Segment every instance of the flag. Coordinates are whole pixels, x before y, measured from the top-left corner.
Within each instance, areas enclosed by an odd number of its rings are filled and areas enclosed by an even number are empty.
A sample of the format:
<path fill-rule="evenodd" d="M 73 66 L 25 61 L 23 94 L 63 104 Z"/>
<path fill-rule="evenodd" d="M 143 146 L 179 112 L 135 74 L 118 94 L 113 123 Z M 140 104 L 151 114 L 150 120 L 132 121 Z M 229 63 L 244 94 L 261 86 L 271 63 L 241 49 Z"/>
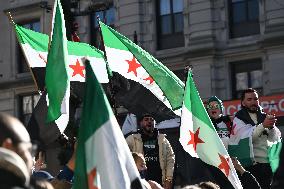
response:
<path fill-rule="evenodd" d="M 79 82 L 85 82 L 85 68 L 82 62 L 82 57 L 88 57 L 93 70 L 98 78 L 99 82 L 104 83 L 108 83 L 108 75 L 106 69 L 106 64 L 103 52 L 85 43 L 80 43 L 68 41 L 67 43 L 69 64 L 68 68 L 68 72 L 71 83 L 71 87 L 73 84 L 73 92 L 78 96 L 83 96 L 78 92 L 82 93 L 81 86 Z M 31 30 L 15 24 L 15 29 L 19 43 L 23 51 L 30 68 L 38 86 L 38 89 L 44 93 L 45 88 L 45 84 L 44 80 L 45 76 L 45 70 L 47 62 L 48 46 L 48 42 L 49 38 L 48 35 L 37 32 Z M 37 117 L 29 121 L 29 128 L 33 128 L 29 131 L 35 135 L 34 139 L 39 139 L 40 137 L 41 141 L 46 140 L 48 141 L 44 141 L 48 143 L 53 141 L 53 137 L 49 135 L 56 136 L 58 135 L 49 133 L 57 133 L 58 129 L 50 130 L 46 131 L 47 125 L 53 125 L 57 123 L 58 128 L 62 134 L 67 126 L 69 120 L 68 115 L 64 114 L 57 120 L 53 123 L 46 123 L 42 120 L 46 118 L 46 112 L 41 110 L 47 109 L 47 103 L 42 102 L 40 106 L 40 111 L 33 112 L 33 117 Z M 46 99 L 45 93 L 40 99 Z"/>
<path fill-rule="evenodd" d="M 239 189 L 243 187 L 242 186 L 239 180 L 231 160 L 211 121 L 204 107 L 201 99 L 194 83 L 191 72 L 190 71 L 187 80 L 182 111 L 180 133 L 180 138 L 179 140 L 185 151 L 189 153 L 193 157 L 199 158 L 203 161 L 208 164 L 216 167 L 220 169 L 225 175 L 229 180 L 234 187 Z"/>
<path fill-rule="evenodd" d="M 34 76 L 40 91 L 44 91 L 45 85 L 44 81 L 45 75 L 45 68 L 47 64 L 48 44 L 49 39 L 48 35 L 37 32 L 31 30 L 15 24 L 15 29 L 19 43 L 23 51 L 28 64 Z M 80 58 L 87 57 L 90 61 L 90 63 L 100 83 L 108 83 L 108 77 L 106 69 L 106 65 L 103 52 L 90 45 L 85 43 L 68 41 L 67 43 L 68 55 L 68 73 L 71 81 L 85 82 L 85 68 Z"/>
<path fill-rule="evenodd" d="M 154 114 L 159 114 L 159 116 L 163 116 L 163 114 L 171 113 L 172 119 L 174 116 L 173 110 L 175 114 L 180 115 L 180 109 L 182 105 L 182 98 L 184 90 L 184 83 L 172 72 L 169 69 L 143 49 L 121 34 L 110 27 L 101 22 L 100 21 L 100 26 L 104 43 L 106 55 L 109 66 L 112 71 L 117 73 L 124 78 L 119 78 L 119 80 L 127 80 L 122 82 L 123 83 L 125 92 L 120 94 L 122 95 L 115 99 L 123 101 L 123 105 L 133 113 L 139 116 L 139 113 L 135 112 L 138 109 L 151 109 L 150 113 Z M 164 117 L 165 119 L 170 117 Z M 124 96 L 126 93 L 127 97 Z"/>
<path fill-rule="evenodd" d="M 230 155 L 238 158 L 238 159 L 244 167 L 251 166 L 252 166 L 255 161 L 254 158 L 253 146 L 252 139 L 253 131 L 256 128 L 249 124 L 245 124 L 237 117 L 235 117 L 233 121 L 232 133 L 231 133 L 228 147 L 228 151 Z M 268 142 L 267 140 L 268 148 L 268 158 L 272 171 L 275 172 L 279 166 L 280 158 L 281 146 L 282 148 L 281 133 L 280 131 L 276 126 L 274 127 L 275 137 L 268 137 Z"/>
<path fill-rule="evenodd" d="M 48 97 L 48 105 L 47 122 L 51 122 L 56 120 L 63 114 L 68 114 L 69 108 L 70 85 L 69 78 L 70 78 L 67 72 L 67 66 L 68 59 L 67 44 L 66 31 L 63 10 L 61 6 L 60 0 L 55 0 L 54 4 L 52 24 L 53 25 L 51 34 L 50 47 L 48 53 L 45 80 Z"/>
<path fill-rule="evenodd" d="M 47 105 L 46 98 L 46 94 L 44 91 L 43 93 L 40 97 L 40 98 L 33 111 L 31 117 L 27 126 L 27 130 L 30 136 L 32 141 L 38 141 L 45 146 L 49 146 L 48 145 L 56 140 L 64 130 L 66 127 L 69 119 L 65 119 L 66 123 L 61 124 L 63 123 L 57 125 L 56 122 L 46 123 Z"/>
<path fill-rule="evenodd" d="M 118 124 L 105 94 L 104 93 L 102 88 L 98 82 L 91 69 L 89 63 L 86 66 L 86 87 L 80 126 L 76 157 L 74 177 L 75 178 L 74 189 L 93 189 L 97 188 L 104 189 L 130 189 L 132 184 L 139 182 L 139 174 L 129 149 Z"/>

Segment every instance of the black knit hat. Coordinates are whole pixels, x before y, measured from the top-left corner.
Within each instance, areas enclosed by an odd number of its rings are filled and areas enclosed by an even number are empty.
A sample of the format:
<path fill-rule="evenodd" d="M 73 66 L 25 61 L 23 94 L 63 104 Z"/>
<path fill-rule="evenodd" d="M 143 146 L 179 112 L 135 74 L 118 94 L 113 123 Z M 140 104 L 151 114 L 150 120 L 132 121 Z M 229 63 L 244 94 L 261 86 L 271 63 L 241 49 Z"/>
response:
<path fill-rule="evenodd" d="M 148 113 L 146 113 L 142 114 L 142 115 L 138 117 L 138 123 L 142 121 L 144 117 L 150 117 L 154 118 L 152 114 Z"/>

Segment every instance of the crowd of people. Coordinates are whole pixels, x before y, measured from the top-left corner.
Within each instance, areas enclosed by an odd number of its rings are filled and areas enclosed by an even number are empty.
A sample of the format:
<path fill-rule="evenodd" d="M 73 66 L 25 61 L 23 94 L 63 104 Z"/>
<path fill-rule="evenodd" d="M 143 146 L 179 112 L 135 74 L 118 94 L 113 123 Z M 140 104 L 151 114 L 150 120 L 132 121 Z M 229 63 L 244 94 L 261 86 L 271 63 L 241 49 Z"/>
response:
<path fill-rule="evenodd" d="M 237 135 L 240 130 L 245 127 L 252 128 L 250 133 L 252 146 L 251 147 L 253 154 L 251 164 L 242 164 L 242 160 L 237 157 L 231 156 L 232 162 L 237 172 L 244 189 L 277 189 L 284 188 L 283 172 L 283 160 L 280 161 L 280 165 L 275 174 L 273 174 L 268 153 L 269 148 L 268 144 L 279 136 L 279 131 L 275 125 L 277 120 L 274 115 L 264 113 L 259 103 L 258 94 L 256 90 L 252 89 L 246 89 L 241 96 L 241 110 L 237 112 L 235 117 L 224 115 L 224 109 L 222 101 L 215 96 L 209 98 L 205 104 L 205 107 L 218 135 L 222 141 L 225 147 L 229 151 L 231 140 L 233 135 Z M 4 113 L 0 113 L 0 188 L 44 188 L 48 189 L 57 188 L 67 189 L 72 187 L 74 180 L 76 142 L 73 146 L 72 152 L 62 169 L 57 175 L 52 175 L 46 171 L 45 154 L 43 150 L 36 150 L 25 127 L 19 120 L 12 116 Z M 138 120 L 139 128 L 137 131 L 126 136 L 126 140 L 141 178 L 141 183 L 145 189 L 168 189 L 177 188 L 174 184 L 175 154 L 170 143 L 167 139 L 165 134 L 161 134 L 155 127 L 155 120 L 153 116 L 147 113 L 142 115 Z M 213 180 L 205 180 L 198 184 L 178 187 L 185 189 L 229 189 L 233 187 L 223 173 L 217 168 L 209 165 L 207 168 L 214 178 Z"/>

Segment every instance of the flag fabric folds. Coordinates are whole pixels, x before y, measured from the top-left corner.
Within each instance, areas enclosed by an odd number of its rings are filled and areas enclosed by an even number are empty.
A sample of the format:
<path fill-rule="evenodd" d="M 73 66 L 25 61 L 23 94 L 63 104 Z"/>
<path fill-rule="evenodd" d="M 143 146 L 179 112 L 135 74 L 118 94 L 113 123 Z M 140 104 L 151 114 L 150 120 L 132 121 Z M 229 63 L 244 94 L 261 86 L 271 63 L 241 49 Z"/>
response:
<path fill-rule="evenodd" d="M 140 84 L 154 95 L 160 101 L 168 108 L 173 111 L 178 115 L 180 115 L 180 109 L 182 105 L 182 98 L 184 90 L 184 85 L 182 81 L 172 72 L 169 69 L 143 49 L 134 43 L 129 39 L 105 24 L 100 21 L 100 26 L 104 43 L 107 58 L 111 71 L 118 73 L 125 78 Z M 151 112 L 155 114 L 155 111 Z"/>
<path fill-rule="evenodd" d="M 74 189 L 100 188 L 115 189 L 130 189 L 132 184 L 139 182 L 140 177 L 129 149 L 118 124 L 105 94 L 101 86 L 98 82 L 88 63 L 86 66 L 86 86 L 80 127 L 76 155 L 75 172 L 74 179 L 75 177 Z"/>
<path fill-rule="evenodd" d="M 51 35 L 50 45 L 47 58 L 46 74 L 45 79 L 46 86 L 48 97 L 48 104 L 47 122 L 51 122 L 56 120 L 63 114 L 68 114 L 69 110 L 69 105 L 70 87 L 69 76 L 67 72 L 67 66 L 68 59 L 67 44 L 66 31 L 63 10 L 61 6 L 60 0 L 55 0 L 54 4 L 53 15 L 53 20 L 52 18 L 53 25 Z"/>
<path fill-rule="evenodd" d="M 185 151 L 189 153 L 193 157 L 199 158 L 203 161 L 208 164 L 216 167 L 220 169 L 230 181 L 234 188 L 238 189 L 243 188 L 239 180 L 231 160 L 211 121 L 204 107 L 200 97 L 193 80 L 191 71 L 189 74 L 187 80 L 182 111 L 180 133 L 180 138 L 179 140 Z"/>
<path fill-rule="evenodd" d="M 66 123 L 61 123 L 56 124 L 56 122 L 46 123 L 47 105 L 46 98 L 46 94 L 44 91 L 40 98 L 33 111 L 31 117 L 27 126 L 27 129 L 30 135 L 32 141 L 38 141 L 42 144 L 46 146 L 55 141 L 60 135 L 64 130 L 67 125 L 68 121 L 68 119 L 66 119 Z"/>
<path fill-rule="evenodd" d="M 45 85 L 44 81 L 45 73 L 45 68 L 47 64 L 48 44 L 49 39 L 48 35 L 30 30 L 16 24 L 15 25 L 15 29 L 19 43 L 23 50 L 24 54 L 34 76 L 40 91 L 44 91 Z M 88 44 L 80 42 L 80 43 L 77 42 L 67 41 L 68 57 L 68 73 L 71 81 L 85 82 L 85 68 L 80 58 L 87 57 L 90 61 L 93 69 L 100 83 L 108 83 L 108 77 L 106 69 L 106 64 L 103 52 Z"/>

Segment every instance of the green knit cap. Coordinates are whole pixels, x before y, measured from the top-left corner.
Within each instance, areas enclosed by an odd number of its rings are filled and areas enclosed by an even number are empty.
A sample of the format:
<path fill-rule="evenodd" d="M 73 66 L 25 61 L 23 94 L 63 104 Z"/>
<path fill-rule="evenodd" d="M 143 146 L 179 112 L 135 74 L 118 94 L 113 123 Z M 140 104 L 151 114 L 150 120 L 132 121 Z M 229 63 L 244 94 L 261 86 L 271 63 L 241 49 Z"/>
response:
<path fill-rule="evenodd" d="M 207 105 L 211 102 L 215 101 L 216 102 L 218 103 L 221 108 L 222 113 L 224 111 L 224 107 L 222 101 L 218 98 L 215 96 L 213 96 L 209 98 L 207 102 Z M 207 110 L 207 106 L 206 107 Z"/>

